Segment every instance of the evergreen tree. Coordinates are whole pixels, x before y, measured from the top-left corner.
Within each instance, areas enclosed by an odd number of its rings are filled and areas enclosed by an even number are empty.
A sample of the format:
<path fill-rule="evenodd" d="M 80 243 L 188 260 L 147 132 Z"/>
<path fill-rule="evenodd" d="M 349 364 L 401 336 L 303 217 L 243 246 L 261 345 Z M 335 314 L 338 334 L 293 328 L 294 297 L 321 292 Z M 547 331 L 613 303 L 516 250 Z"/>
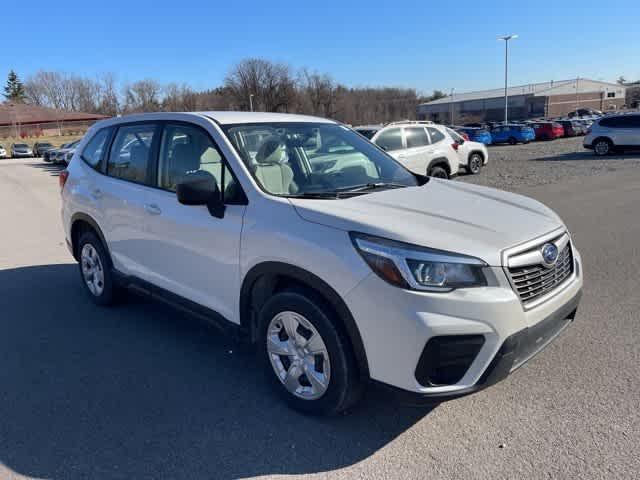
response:
<path fill-rule="evenodd" d="M 19 103 L 23 103 L 26 97 L 24 86 L 20 80 L 15 72 L 11 70 L 8 75 L 6 86 L 4 88 L 4 95 L 7 100 Z"/>

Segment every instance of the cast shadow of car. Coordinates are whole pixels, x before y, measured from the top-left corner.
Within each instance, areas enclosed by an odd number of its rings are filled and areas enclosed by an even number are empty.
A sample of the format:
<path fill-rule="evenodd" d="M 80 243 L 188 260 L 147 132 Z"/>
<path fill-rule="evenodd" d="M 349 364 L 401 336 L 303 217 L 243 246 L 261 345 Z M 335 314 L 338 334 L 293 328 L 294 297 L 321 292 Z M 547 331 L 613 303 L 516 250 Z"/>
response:
<path fill-rule="evenodd" d="M 602 156 L 595 155 L 593 151 L 587 150 L 582 151 L 569 152 L 539 157 L 530 159 L 533 161 L 543 162 L 566 161 L 595 161 L 618 160 L 623 160 L 627 158 L 632 159 L 640 159 L 640 150 L 630 150 L 622 152 L 615 152 L 610 155 Z"/>
<path fill-rule="evenodd" d="M 51 478 L 234 478 L 270 474 L 299 474 L 323 472 L 353 465 L 385 446 L 428 414 L 429 408 L 404 407 L 380 393 L 372 392 L 348 415 L 325 419 L 306 417 L 289 410 L 270 389 L 258 368 L 252 351 L 219 334 L 215 329 L 163 305 L 133 298 L 114 308 L 94 307 L 81 286 L 76 264 L 59 264 L 0 270 L 0 466 L 22 475 Z"/>
<path fill-rule="evenodd" d="M 59 176 L 60 172 L 66 168 L 66 165 L 62 164 L 50 163 L 44 162 L 38 163 L 28 163 L 27 165 L 31 167 L 36 168 L 48 173 L 52 176 Z"/>

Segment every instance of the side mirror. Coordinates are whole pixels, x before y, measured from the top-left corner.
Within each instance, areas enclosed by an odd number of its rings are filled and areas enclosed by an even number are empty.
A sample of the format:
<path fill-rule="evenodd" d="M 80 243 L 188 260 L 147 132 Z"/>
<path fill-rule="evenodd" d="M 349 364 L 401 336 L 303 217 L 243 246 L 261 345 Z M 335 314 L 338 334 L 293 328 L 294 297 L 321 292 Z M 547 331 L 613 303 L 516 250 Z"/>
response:
<path fill-rule="evenodd" d="M 183 182 L 179 183 L 176 190 L 177 199 L 181 204 L 188 205 L 206 205 L 211 215 L 217 218 L 224 218 L 225 207 L 222 195 L 217 185 L 216 179 L 209 173 L 201 170 L 187 175 Z"/>

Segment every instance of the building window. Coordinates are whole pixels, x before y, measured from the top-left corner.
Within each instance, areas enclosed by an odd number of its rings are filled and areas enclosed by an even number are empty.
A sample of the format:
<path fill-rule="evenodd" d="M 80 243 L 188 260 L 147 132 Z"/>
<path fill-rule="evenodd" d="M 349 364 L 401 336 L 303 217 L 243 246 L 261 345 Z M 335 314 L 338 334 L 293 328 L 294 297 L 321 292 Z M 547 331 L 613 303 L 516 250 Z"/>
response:
<path fill-rule="evenodd" d="M 615 98 L 615 92 L 607 92 L 607 98 Z"/>

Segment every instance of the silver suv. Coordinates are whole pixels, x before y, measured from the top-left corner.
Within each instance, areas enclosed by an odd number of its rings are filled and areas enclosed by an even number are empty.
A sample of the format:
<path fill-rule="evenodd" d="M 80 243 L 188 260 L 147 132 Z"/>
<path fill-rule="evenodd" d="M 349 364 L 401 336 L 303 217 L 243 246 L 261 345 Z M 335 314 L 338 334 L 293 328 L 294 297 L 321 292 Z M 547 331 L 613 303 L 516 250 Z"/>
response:
<path fill-rule="evenodd" d="M 595 122 L 588 131 L 583 142 L 583 146 L 588 149 L 593 149 L 596 155 L 603 156 L 611 153 L 614 151 L 623 151 L 627 149 L 640 149 L 640 113 L 632 113 L 607 116 L 600 119 Z"/>

